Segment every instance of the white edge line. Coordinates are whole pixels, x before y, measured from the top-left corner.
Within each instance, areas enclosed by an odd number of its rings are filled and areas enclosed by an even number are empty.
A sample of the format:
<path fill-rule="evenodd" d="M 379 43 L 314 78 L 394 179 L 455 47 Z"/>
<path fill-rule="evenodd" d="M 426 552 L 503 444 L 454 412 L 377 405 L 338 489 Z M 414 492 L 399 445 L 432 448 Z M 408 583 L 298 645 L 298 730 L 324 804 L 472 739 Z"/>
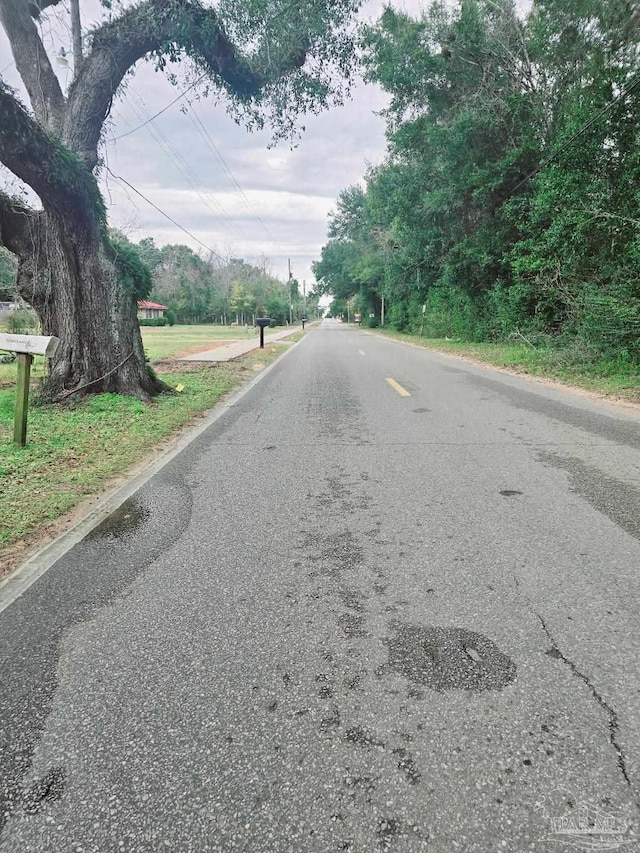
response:
<path fill-rule="evenodd" d="M 307 335 L 285 350 L 269 366 L 234 393 L 226 400 L 217 404 L 203 416 L 203 420 L 178 438 L 175 443 L 158 458 L 149 463 L 145 468 L 125 483 L 100 499 L 97 504 L 88 511 L 87 515 L 58 537 L 42 547 L 21 564 L 6 578 L 0 581 L 0 614 L 9 607 L 60 559 L 129 498 L 200 435 L 234 406 L 274 369 L 276 365 L 306 339 Z"/>

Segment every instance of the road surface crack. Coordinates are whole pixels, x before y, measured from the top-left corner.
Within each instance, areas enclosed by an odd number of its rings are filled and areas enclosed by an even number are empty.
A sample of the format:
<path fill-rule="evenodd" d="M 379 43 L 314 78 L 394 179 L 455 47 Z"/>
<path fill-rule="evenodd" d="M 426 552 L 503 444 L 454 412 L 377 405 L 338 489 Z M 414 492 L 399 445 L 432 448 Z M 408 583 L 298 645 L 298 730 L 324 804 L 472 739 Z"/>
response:
<path fill-rule="evenodd" d="M 609 740 L 617 755 L 617 763 L 621 773 L 628 787 L 632 787 L 626 764 L 625 754 L 618 740 L 619 732 L 619 723 L 617 713 L 598 691 L 588 677 L 579 670 L 575 663 L 563 654 L 549 630 L 544 619 L 535 609 L 533 612 L 537 617 L 547 637 L 551 643 L 551 648 L 546 654 L 561 660 L 570 668 L 571 672 L 587 686 L 595 700 L 606 713 L 609 719 L 608 726 Z"/>

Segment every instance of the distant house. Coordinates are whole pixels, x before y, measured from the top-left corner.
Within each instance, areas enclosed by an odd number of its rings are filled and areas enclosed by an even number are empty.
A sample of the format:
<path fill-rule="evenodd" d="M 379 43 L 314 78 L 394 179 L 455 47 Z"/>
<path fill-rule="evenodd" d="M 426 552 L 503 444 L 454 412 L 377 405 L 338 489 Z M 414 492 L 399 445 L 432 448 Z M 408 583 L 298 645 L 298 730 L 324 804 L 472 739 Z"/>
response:
<path fill-rule="evenodd" d="M 137 304 L 138 309 L 137 314 L 138 319 L 154 319 L 163 317 L 165 309 L 166 311 L 168 307 L 154 302 L 146 301 L 138 301 Z"/>

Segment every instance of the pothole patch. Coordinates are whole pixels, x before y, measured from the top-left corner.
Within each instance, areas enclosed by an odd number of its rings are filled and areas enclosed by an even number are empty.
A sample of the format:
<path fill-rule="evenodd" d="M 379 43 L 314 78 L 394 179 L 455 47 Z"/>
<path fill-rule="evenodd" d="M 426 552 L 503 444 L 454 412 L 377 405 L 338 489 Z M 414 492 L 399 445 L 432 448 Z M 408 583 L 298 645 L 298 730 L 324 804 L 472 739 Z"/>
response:
<path fill-rule="evenodd" d="M 416 683 L 424 685 L 438 691 L 462 689 L 478 692 L 489 690 L 500 690 L 515 680 L 517 672 L 516 664 L 488 638 L 476 632 L 461 628 L 425 627 L 395 622 L 393 636 L 387 640 L 389 652 L 389 668 Z"/>

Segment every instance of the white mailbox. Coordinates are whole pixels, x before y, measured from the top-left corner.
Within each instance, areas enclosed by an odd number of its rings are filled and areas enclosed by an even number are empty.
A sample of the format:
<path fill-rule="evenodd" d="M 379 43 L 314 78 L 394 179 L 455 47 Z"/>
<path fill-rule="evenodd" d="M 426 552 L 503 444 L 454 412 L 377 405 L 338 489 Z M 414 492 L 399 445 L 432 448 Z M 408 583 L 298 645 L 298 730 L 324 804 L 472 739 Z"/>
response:
<path fill-rule="evenodd" d="M 0 333 L 0 350 L 6 350 L 18 353 L 37 355 L 43 355 L 49 357 L 53 356 L 60 342 L 58 338 L 54 336 L 37 336 Z"/>

